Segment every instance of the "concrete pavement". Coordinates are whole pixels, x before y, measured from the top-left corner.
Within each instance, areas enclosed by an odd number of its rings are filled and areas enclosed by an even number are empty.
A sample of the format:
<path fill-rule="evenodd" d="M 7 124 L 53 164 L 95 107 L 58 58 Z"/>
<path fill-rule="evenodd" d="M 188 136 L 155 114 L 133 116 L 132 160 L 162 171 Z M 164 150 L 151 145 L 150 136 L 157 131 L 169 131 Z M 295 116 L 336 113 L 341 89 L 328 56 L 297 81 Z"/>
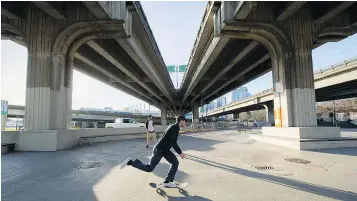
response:
<path fill-rule="evenodd" d="M 311 152 L 294 150 L 261 143 L 250 140 L 248 134 L 231 131 L 218 131 L 185 135 L 179 138 L 179 143 L 187 155 L 187 159 L 180 160 L 180 165 L 176 178 L 177 182 L 189 182 L 189 186 L 182 190 L 174 189 L 154 189 L 148 184 L 161 182 L 169 167 L 168 163 L 163 159 L 153 173 L 144 173 L 130 167 L 122 169 L 118 168 L 119 163 L 128 156 L 137 157 L 143 161 L 148 161 L 147 157 L 151 155 L 151 150 L 145 148 L 145 143 L 143 139 L 121 141 L 101 143 L 54 152 L 21 152 L 2 155 L 1 193 L 3 201 L 12 200 L 22 201 L 43 200 L 79 200 L 92 201 L 161 200 L 197 200 L 201 201 L 216 200 L 349 200 L 357 200 L 357 149 L 353 148 L 317 151 Z M 311 163 L 304 164 L 286 161 L 288 158 L 305 160 Z M 261 132 L 259 130 L 252 130 L 252 134 Z"/>

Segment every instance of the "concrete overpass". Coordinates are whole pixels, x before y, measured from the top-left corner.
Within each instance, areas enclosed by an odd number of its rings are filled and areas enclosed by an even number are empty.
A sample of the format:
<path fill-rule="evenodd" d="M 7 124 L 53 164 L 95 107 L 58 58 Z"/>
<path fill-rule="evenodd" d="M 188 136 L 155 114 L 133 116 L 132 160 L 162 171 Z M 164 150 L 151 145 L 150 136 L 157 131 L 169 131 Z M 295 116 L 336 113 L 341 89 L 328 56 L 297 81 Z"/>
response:
<path fill-rule="evenodd" d="M 342 62 L 334 65 L 324 70 L 319 71 L 314 74 L 315 86 L 315 93 L 316 101 L 318 102 L 348 98 L 357 97 L 357 57 Z M 269 89 L 254 95 L 244 100 L 236 101 L 229 104 L 225 106 L 217 108 L 202 116 L 216 116 L 233 113 L 237 119 L 239 112 L 258 110 L 266 108 L 267 112 L 268 118 L 271 123 L 274 118 L 273 109 L 274 92 L 273 89 Z"/>
<path fill-rule="evenodd" d="M 184 103 L 195 105 L 201 102 L 207 103 L 273 69 L 274 81 L 274 89 L 277 82 L 280 88 L 289 89 L 313 87 L 311 50 L 327 42 L 338 41 L 357 32 L 357 18 L 355 12 L 357 6 L 356 2 L 241 2 L 208 2 L 188 64 L 188 69 L 181 86 L 180 95 Z M 283 63 L 273 53 L 290 60 L 289 66 L 296 66 L 288 70 L 284 69 Z M 294 121 L 283 121 L 292 126 Z M 299 81 L 300 77 L 311 81 Z M 303 36 L 300 31 L 309 32 Z M 284 42 L 288 43 L 285 47 L 281 47 Z M 286 113 L 284 118 L 288 118 Z"/>
<path fill-rule="evenodd" d="M 116 118 L 132 118 L 138 121 L 139 122 L 145 122 L 147 118 L 147 116 L 140 115 L 122 114 L 118 114 L 106 112 L 98 111 L 90 111 L 76 110 L 72 110 L 72 121 L 95 121 L 105 123 L 112 123 L 114 122 Z M 25 116 L 25 106 L 9 105 L 8 108 L 8 118 L 24 118 Z M 153 119 L 156 124 L 160 124 L 161 122 L 161 118 L 159 117 L 153 117 Z M 172 117 L 168 117 L 168 122 L 172 123 L 176 120 Z"/>
<path fill-rule="evenodd" d="M 162 125 L 167 125 L 167 111 L 177 114 L 193 110 L 193 123 L 198 123 L 198 107 L 200 102 L 204 104 L 213 100 L 271 70 L 273 74 L 274 108 L 275 124 L 278 128 L 263 129 L 263 134 L 269 135 L 287 133 L 291 136 L 306 137 L 313 139 L 324 137 L 340 137 L 339 130 L 319 127 L 317 131 L 314 81 L 311 55 L 312 49 L 328 42 L 341 40 L 357 32 L 357 3 L 353 2 L 251 2 L 243 1 L 221 2 L 208 2 L 206 10 L 188 64 L 188 69 L 179 92 L 175 91 L 141 6 L 139 2 L 105 1 L 83 2 L 42 2 L 2 2 L 2 38 L 9 39 L 24 45 L 28 48 L 28 61 L 25 121 L 27 131 L 19 136 L 19 142 L 30 150 L 58 150 L 74 145 L 68 141 L 76 135 L 69 130 L 72 117 L 72 75 L 75 68 L 109 85 L 117 88 L 161 109 Z M 39 145 L 39 139 L 48 147 L 39 149 L 33 148 Z M 46 139 L 52 142 L 46 145 Z"/>
<path fill-rule="evenodd" d="M 198 106 L 205 104 L 262 75 L 271 70 L 273 75 L 273 87 L 275 127 L 263 129 L 263 134 L 272 137 L 282 137 L 287 144 L 290 139 L 286 133 L 295 133 L 289 137 L 317 139 L 321 138 L 340 137 L 339 130 L 317 127 L 316 114 L 316 101 L 314 85 L 314 76 L 312 64 L 312 50 L 317 47 L 327 42 L 335 42 L 357 33 L 357 2 L 259 2 L 237 1 L 224 2 L 218 1 L 208 3 L 189 59 L 187 72 L 183 79 L 179 95 L 183 104 L 192 105 L 184 111 L 192 111 L 194 123 L 198 123 L 199 115 Z"/>
<path fill-rule="evenodd" d="M 176 91 L 168 73 L 164 62 L 142 8 L 140 2 L 122 1 L 67 2 L 63 1 L 53 2 L 48 1 L 34 2 L 16 2 L 7 1 L 1 3 L 2 14 L 1 29 L 2 39 L 9 39 L 27 47 L 28 51 L 28 62 L 26 100 L 26 126 L 28 130 L 68 129 L 71 121 L 72 87 L 72 81 L 73 69 L 76 69 L 100 81 L 140 99 L 163 110 L 163 124 L 166 125 L 166 111 L 174 113 L 170 106 L 175 105 Z"/>

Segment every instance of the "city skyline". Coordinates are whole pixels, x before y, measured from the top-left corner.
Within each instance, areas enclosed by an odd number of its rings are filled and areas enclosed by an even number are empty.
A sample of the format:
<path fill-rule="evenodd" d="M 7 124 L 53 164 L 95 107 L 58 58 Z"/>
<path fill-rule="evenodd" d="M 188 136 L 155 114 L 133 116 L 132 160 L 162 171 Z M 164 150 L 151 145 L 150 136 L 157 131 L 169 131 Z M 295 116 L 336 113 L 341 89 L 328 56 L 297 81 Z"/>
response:
<path fill-rule="evenodd" d="M 199 28 L 206 4 L 206 2 L 142 2 L 143 8 L 166 65 L 186 65 L 187 63 Z M 120 109 L 132 105 L 143 104 L 144 102 L 125 93 L 104 84 L 75 70 L 73 74 L 73 94 L 72 109 L 78 109 L 82 107 L 93 108 L 99 108 L 110 107 Z M 25 105 L 26 80 L 27 64 L 27 52 L 26 48 L 10 41 L 6 41 L 2 40 L 1 47 L 2 52 L 1 55 L 1 99 L 8 100 L 10 105 Z M 314 71 L 325 68 L 342 61 L 357 56 L 357 33 L 342 41 L 334 43 L 326 43 L 312 51 Z M 242 86 L 248 88 L 251 95 L 272 87 L 272 74 L 269 72 Z M 180 86 L 183 75 L 174 73 L 170 76 L 175 86 Z M 232 93 L 230 92 L 224 95 L 227 101 L 232 101 Z M 187 13 L 182 16 L 182 12 Z M 161 12 L 155 12 L 159 9 Z"/>

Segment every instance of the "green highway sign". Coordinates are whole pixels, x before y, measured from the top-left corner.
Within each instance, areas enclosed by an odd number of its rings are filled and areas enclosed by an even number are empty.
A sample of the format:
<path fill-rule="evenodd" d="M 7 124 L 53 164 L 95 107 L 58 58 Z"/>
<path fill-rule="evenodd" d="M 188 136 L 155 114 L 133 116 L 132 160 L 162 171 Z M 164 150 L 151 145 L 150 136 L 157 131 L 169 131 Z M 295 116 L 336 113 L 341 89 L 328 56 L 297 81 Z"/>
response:
<path fill-rule="evenodd" d="M 185 72 L 186 70 L 186 65 L 179 65 L 179 72 Z"/>
<path fill-rule="evenodd" d="M 176 66 L 172 65 L 168 66 L 167 67 L 168 72 L 176 72 Z"/>
<path fill-rule="evenodd" d="M 1 115 L 6 116 L 7 116 L 8 110 L 8 101 L 5 100 L 1 100 Z"/>
<path fill-rule="evenodd" d="M 172 72 L 184 72 L 186 71 L 186 67 L 188 66 L 184 65 L 181 65 L 177 66 L 173 65 L 169 65 L 168 67 L 167 65 L 167 69 L 169 73 Z"/>

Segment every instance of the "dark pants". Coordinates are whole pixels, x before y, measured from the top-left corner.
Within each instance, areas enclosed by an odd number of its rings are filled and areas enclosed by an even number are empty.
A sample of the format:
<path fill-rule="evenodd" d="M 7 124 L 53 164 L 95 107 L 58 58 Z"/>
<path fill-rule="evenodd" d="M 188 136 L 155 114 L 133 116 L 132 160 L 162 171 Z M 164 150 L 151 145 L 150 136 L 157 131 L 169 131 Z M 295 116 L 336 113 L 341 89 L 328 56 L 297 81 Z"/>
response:
<path fill-rule="evenodd" d="M 169 150 L 167 151 L 163 151 L 156 148 L 154 148 L 152 157 L 151 158 L 149 164 L 143 164 L 140 160 L 136 159 L 137 160 L 133 161 L 132 166 L 143 171 L 148 172 L 152 172 L 155 168 L 156 166 L 160 161 L 163 156 L 171 165 L 169 171 L 166 176 L 165 178 L 165 182 L 173 182 L 174 178 L 178 168 L 179 163 L 176 156 Z"/>

